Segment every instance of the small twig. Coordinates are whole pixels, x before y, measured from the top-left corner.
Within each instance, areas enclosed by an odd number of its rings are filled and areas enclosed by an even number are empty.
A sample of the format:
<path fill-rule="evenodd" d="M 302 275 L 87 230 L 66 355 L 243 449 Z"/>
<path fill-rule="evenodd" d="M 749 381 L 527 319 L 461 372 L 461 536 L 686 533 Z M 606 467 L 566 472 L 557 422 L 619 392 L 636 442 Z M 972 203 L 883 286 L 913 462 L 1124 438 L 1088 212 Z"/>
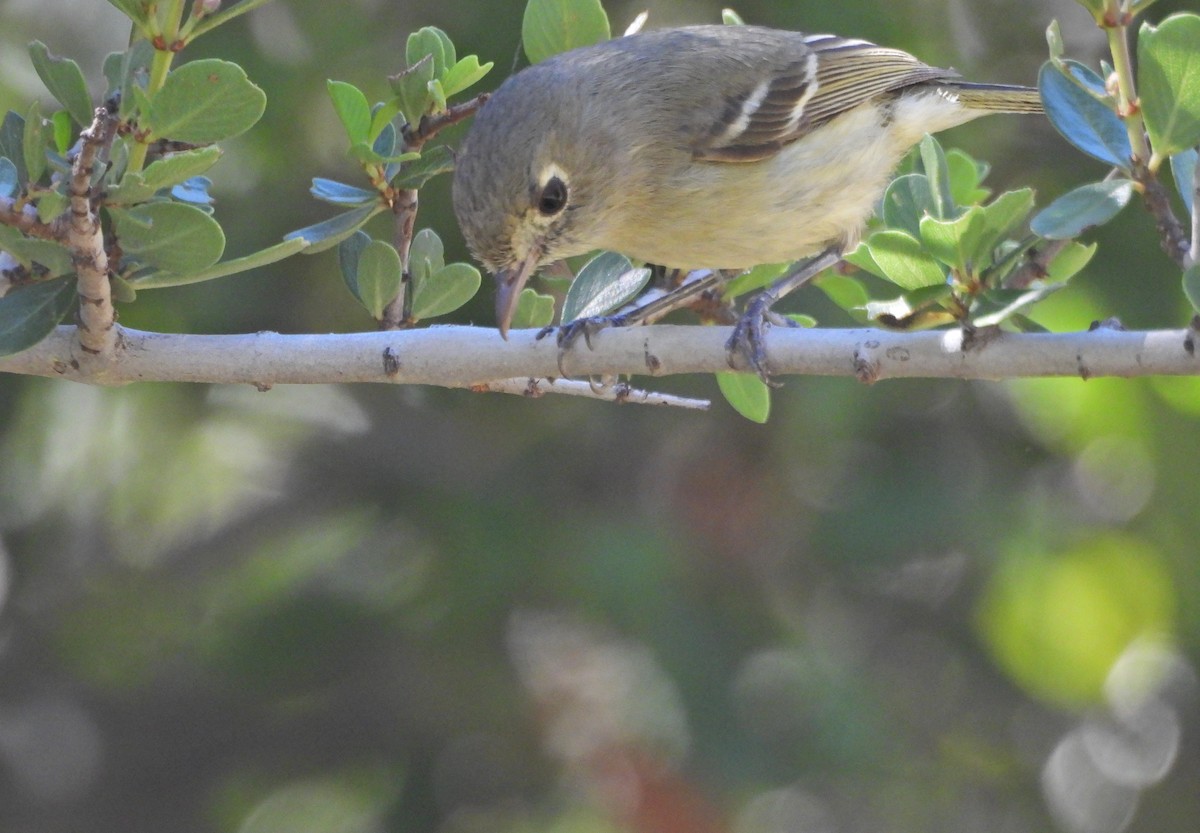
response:
<path fill-rule="evenodd" d="M 423 145 L 437 135 L 441 130 L 467 119 L 480 109 L 491 95 L 487 93 L 482 93 L 465 102 L 449 106 L 441 113 L 423 116 L 415 129 L 410 125 L 406 125 L 402 132 L 402 137 L 406 150 L 420 150 Z"/>
<path fill-rule="evenodd" d="M 11 226 L 30 236 L 50 240 L 62 240 L 65 235 L 65 227 L 61 222 L 47 223 L 40 221 L 35 206 L 27 203 L 18 207 L 17 201 L 11 198 L 0 197 L 0 224 Z"/>
<path fill-rule="evenodd" d="M 115 312 L 112 303 L 108 264 L 100 221 L 92 203 L 91 187 L 93 171 L 98 158 L 106 154 L 116 134 L 118 118 L 103 106 L 96 109 L 93 124 L 81 133 L 82 146 L 73 164 L 70 182 L 70 218 L 66 242 L 71 251 L 77 278 L 80 304 L 78 338 L 84 351 L 97 355 L 109 355 L 116 345 Z"/>
<path fill-rule="evenodd" d="M 626 383 L 603 386 L 596 386 L 587 381 L 557 378 L 514 377 L 469 385 L 471 391 L 483 393 L 506 393 L 538 398 L 548 393 L 589 398 L 608 402 L 667 406 L 693 410 L 707 410 L 712 406 L 709 400 L 689 398 L 631 387 Z"/>
<path fill-rule="evenodd" d="M 1174 262 L 1182 268 L 1186 268 L 1189 255 L 1189 242 L 1183 226 L 1173 211 L 1168 194 L 1158 177 L 1142 162 L 1135 160 L 1133 175 L 1135 179 L 1142 187 L 1142 195 L 1144 204 L 1155 220 L 1162 248 Z"/>

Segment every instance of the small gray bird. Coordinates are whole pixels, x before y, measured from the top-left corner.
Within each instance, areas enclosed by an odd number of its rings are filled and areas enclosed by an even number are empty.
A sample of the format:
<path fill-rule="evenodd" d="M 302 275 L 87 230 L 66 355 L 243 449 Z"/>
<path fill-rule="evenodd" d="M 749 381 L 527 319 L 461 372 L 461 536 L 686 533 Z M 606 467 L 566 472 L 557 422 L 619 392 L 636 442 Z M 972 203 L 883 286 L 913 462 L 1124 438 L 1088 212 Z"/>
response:
<path fill-rule="evenodd" d="M 549 262 L 599 249 L 615 250 L 637 260 L 675 268 L 739 270 L 758 265 L 840 253 L 858 237 L 900 159 L 924 136 L 993 112 L 1036 113 L 1042 109 L 1035 89 L 961 82 L 953 71 L 931 67 L 905 52 L 854 39 L 745 26 L 711 25 L 649 31 L 562 53 L 511 76 L 482 107 L 459 154 L 453 184 L 454 210 L 472 253 L 495 274 L 497 324 L 505 338 L 520 292 L 533 272 Z M 781 292 L 759 308 L 760 317 Z"/>

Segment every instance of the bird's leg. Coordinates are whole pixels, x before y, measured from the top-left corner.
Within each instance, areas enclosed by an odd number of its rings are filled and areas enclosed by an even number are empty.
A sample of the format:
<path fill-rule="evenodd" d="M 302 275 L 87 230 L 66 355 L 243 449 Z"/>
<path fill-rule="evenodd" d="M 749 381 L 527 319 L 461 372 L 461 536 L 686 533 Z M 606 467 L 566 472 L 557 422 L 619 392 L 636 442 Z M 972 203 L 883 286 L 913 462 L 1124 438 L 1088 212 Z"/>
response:
<path fill-rule="evenodd" d="M 581 335 L 590 348 L 592 335 L 608 327 L 621 327 L 648 324 L 692 303 L 695 299 L 725 282 L 726 276 L 719 272 L 702 271 L 692 273 L 695 277 L 672 290 L 635 306 L 627 306 L 623 312 L 612 315 L 580 319 L 558 326 L 557 343 L 564 351 L 571 348 Z M 541 339 L 555 328 L 547 326 L 536 336 Z"/>
<path fill-rule="evenodd" d="M 810 259 L 798 262 L 789 272 L 754 297 L 748 304 L 744 313 L 735 326 L 733 334 L 726 344 L 730 366 L 735 367 L 734 357 L 739 354 L 764 382 L 771 384 L 766 368 L 766 355 L 764 339 L 764 326 L 771 307 L 778 301 L 804 284 L 823 271 L 839 262 L 842 257 L 843 246 L 837 243 Z"/>

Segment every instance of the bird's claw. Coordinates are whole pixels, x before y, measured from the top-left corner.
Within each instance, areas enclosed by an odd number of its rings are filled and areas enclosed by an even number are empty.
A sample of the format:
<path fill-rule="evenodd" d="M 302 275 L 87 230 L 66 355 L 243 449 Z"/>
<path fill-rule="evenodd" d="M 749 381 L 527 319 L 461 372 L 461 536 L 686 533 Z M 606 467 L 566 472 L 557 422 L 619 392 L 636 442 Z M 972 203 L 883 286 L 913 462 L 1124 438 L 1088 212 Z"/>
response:
<path fill-rule="evenodd" d="M 736 369 L 739 364 L 735 361 L 739 356 L 749 368 L 755 372 L 764 383 L 771 387 L 781 387 L 781 383 L 772 381 L 766 368 L 767 358 L 765 346 L 765 330 L 768 314 L 768 306 L 752 302 L 734 327 L 733 333 L 726 343 L 727 359 L 731 367 Z"/>
<path fill-rule="evenodd" d="M 556 342 L 559 347 L 558 364 L 560 375 L 567 376 L 563 366 L 563 360 L 568 351 L 572 349 L 582 335 L 588 349 L 592 349 L 592 337 L 605 328 L 625 326 L 628 322 L 625 316 L 615 315 L 613 316 L 598 316 L 578 319 L 556 327 L 546 327 L 537 334 L 536 338 L 541 339 L 557 328 Z"/>

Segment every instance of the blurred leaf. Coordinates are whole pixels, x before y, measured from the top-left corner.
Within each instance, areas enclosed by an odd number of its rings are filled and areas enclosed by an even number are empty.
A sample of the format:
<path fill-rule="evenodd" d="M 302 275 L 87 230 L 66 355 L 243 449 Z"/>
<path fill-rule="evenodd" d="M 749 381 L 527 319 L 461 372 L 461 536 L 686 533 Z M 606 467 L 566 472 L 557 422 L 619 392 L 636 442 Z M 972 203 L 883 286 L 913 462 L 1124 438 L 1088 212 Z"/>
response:
<path fill-rule="evenodd" d="M 444 266 L 444 246 L 439 236 L 432 229 L 426 228 L 417 232 L 410 243 L 408 268 L 411 275 L 416 279 L 420 279 L 432 274 Z"/>
<path fill-rule="evenodd" d="M 525 53 L 531 63 L 537 63 L 559 53 L 611 39 L 609 20 L 599 0 L 529 0 L 525 9 L 522 25 L 522 42 Z"/>
<path fill-rule="evenodd" d="M 628 258 L 615 252 L 602 252 L 582 267 L 571 284 L 563 303 L 561 319 L 565 324 L 578 319 L 604 315 L 616 309 L 636 296 L 648 282 L 651 273 L 648 268 L 634 268 Z"/>
<path fill-rule="evenodd" d="M 375 136 L 371 145 L 373 151 L 382 158 L 389 159 L 395 157 L 398 141 L 398 136 L 395 128 L 390 122 L 384 124 L 380 130 Z M 374 124 L 371 129 L 374 130 Z"/>
<path fill-rule="evenodd" d="M 25 118 L 23 139 L 22 143 L 25 166 L 28 176 L 28 181 L 31 185 L 37 182 L 45 171 L 47 139 L 44 120 L 41 115 L 39 105 L 36 101 L 31 104 L 30 109 Z"/>
<path fill-rule="evenodd" d="M 995 326 L 1026 310 L 1053 292 L 1062 288 L 1065 284 L 1060 281 L 1035 288 L 1023 290 L 991 290 L 985 297 L 986 303 L 980 305 L 979 309 L 972 311 L 971 321 L 978 327 L 988 327 Z"/>
<path fill-rule="evenodd" d="M 37 196 L 37 211 L 40 222 L 51 223 L 69 208 L 69 198 L 59 190 L 41 191 Z"/>
<path fill-rule="evenodd" d="M 730 8 L 722 8 L 722 22 L 726 25 L 745 25 L 745 23 L 741 16 L 734 10 Z"/>
<path fill-rule="evenodd" d="M 352 234 L 384 208 L 378 204 L 372 204 L 343 213 L 321 222 L 289 233 L 283 238 L 286 240 L 300 238 L 307 242 L 306 254 L 312 254 L 326 250 L 336 245 Z"/>
<path fill-rule="evenodd" d="M 406 161 L 389 184 L 398 189 L 416 189 L 421 187 L 430 179 L 440 174 L 452 172 L 454 168 L 454 153 L 447 145 L 437 145 L 421 151 L 419 158 Z"/>
<path fill-rule="evenodd" d="M 1200 143 L 1200 15 L 1180 13 L 1168 17 L 1157 27 L 1143 22 L 1138 37 L 1138 93 L 1145 124 L 1151 140 L 1154 153 L 1161 158 L 1172 155 Z"/>
<path fill-rule="evenodd" d="M 433 56 L 427 55 L 396 75 L 389 77 L 389 82 L 398 100 L 398 104 L 407 122 L 412 125 L 417 125 L 427 110 L 430 101 L 429 84 L 434 78 L 435 67 Z"/>
<path fill-rule="evenodd" d="M 1184 293 L 1188 300 L 1196 311 L 1200 312 L 1200 263 L 1191 265 L 1184 273 L 1182 281 Z"/>
<path fill-rule="evenodd" d="M 250 81 L 242 68 L 234 63 L 217 59 L 202 59 L 185 64 L 169 73 L 163 86 L 154 96 L 143 125 L 155 137 L 196 144 L 206 144 L 234 137 L 246 131 L 258 121 L 265 109 L 266 97 L 262 90 Z"/>
<path fill-rule="evenodd" d="M 215 264 L 222 254 L 225 246 L 225 236 L 218 222 L 199 208 L 175 202 L 152 202 L 130 209 L 109 208 L 122 249 L 126 255 L 150 267 L 183 276 L 202 271 Z"/>
<path fill-rule="evenodd" d="M 1046 282 L 1063 282 L 1068 280 L 1083 269 L 1090 262 L 1098 247 L 1095 243 L 1085 245 L 1076 241 L 1072 241 L 1054 257 L 1047 268 Z"/>
<path fill-rule="evenodd" d="M 0 299 L 0 355 L 11 355 L 33 346 L 49 335 L 74 306 L 76 295 L 76 283 L 73 277 L 62 277 L 12 289 Z"/>
<path fill-rule="evenodd" d="M 182 202 L 204 207 L 211 205 L 214 201 L 209 192 L 213 181 L 203 176 L 193 176 L 170 188 L 171 196 Z"/>
<path fill-rule="evenodd" d="M 16 195 L 20 187 L 18 171 L 16 165 L 9 159 L 5 157 L 0 157 L 0 197 L 6 197 L 10 198 Z"/>
<path fill-rule="evenodd" d="M 4 250 L 27 267 L 36 262 L 46 269 L 50 277 L 55 277 L 73 272 L 74 267 L 70 250 L 58 242 L 27 237 L 14 227 L 0 224 L 0 250 Z"/>
<path fill-rule="evenodd" d="M 358 280 L 358 265 L 362 252 L 371 241 L 371 237 L 365 232 L 358 230 L 338 244 L 338 263 L 346 286 L 355 297 L 359 297 Z"/>
<path fill-rule="evenodd" d="M 14 111 L 9 110 L 5 115 L 3 120 L 0 124 L 0 156 L 9 159 L 17 168 L 19 182 L 24 183 L 28 181 L 24 156 L 24 119 Z"/>
<path fill-rule="evenodd" d="M 751 421 L 762 424 L 768 420 L 770 409 L 770 389 L 756 374 L 736 372 L 719 372 L 715 374 L 719 389 L 726 400 L 739 414 Z"/>
<path fill-rule="evenodd" d="M 1039 86 L 1048 118 L 1062 136 L 1078 149 L 1102 162 L 1125 170 L 1129 169 L 1132 152 L 1125 126 L 1114 111 L 1096 99 L 1051 62 L 1046 62 L 1039 73 Z M 1102 89 L 1104 82 L 1097 78 Z"/>
<path fill-rule="evenodd" d="M 370 204 L 380 199 L 380 194 L 376 190 L 364 189 L 329 179 L 317 177 L 312 180 L 312 186 L 309 191 L 316 199 L 337 205 L 350 206 L 358 206 Z"/>
<path fill-rule="evenodd" d="M 395 140 L 395 130 L 391 123 L 401 110 L 401 104 L 399 99 L 394 98 L 388 101 L 378 104 L 372 109 L 371 122 L 367 138 L 378 143 L 377 138 L 372 137 L 380 137 L 388 127 L 392 128 L 393 137 L 391 146 L 384 155 L 389 155 L 394 152 Z"/>
<path fill-rule="evenodd" d="M 841 275 L 828 269 L 823 275 L 814 280 L 814 285 L 819 289 L 837 306 L 848 313 L 857 321 L 864 321 L 866 318 L 864 310 L 870 299 L 869 295 L 861 282 L 853 277 Z"/>
<path fill-rule="evenodd" d="M 109 2 L 127 16 L 136 24 L 143 27 L 148 21 L 151 7 L 155 4 L 155 0 L 109 0 Z"/>
<path fill-rule="evenodd" d="M 918 240 L 903 231 L 888 229 L 872 234 L 866 243 L 872 258 L 888 280 L 904 289 L 912 290 L 945 282 L 945 272 L 923 248 Z"/>
<path fill-rule="evenodd" d="M 888 328 L 906 330 L 918 329 L 943 325 L 954 320 L 953 316 L 945 310 L 941 303 L 952 295 L 952 288 L 947 283 L 917 289 L 890 300 L 866 302 L 864 309 L 867 319 Z"/>
<path fill-rule="evenodd" d="M 482 65 L 476 55 L 469 55 L 459 61 L 451 67 L 441 79 L 444 92 L 447 97 L 453 96 L 469 88 L 486 76 L 493 66 L 493 61 Z"/>
<path fill-rule="evenodd" d="M 978 623 L 984 639 L 999 663 L 1027 692 L 1058 705 L 1083 706 L 1100 701 L 1105 680 L 1114 663 L 1129 646 L 1140 638 L 1163 638 L 1171 633 L 1175 604 L 1173 581 L 1160 554 L 1144 541 L 1124 535 L 1112 534 L 1083 542 L 1065 553 L 1048 553 L 1014 543 L 998 565 L 978 608 Z"/>
<path fill-rule="evenodd" d="M 925 174 L 930 188 L 932 216 L 940 220 L 949 219 L 955 216 L 955 208 L 952 198 L 948 164 L 940 143 L 932 135 L 926 134 L 921 141 L 919 147 L 923 170 Z"/>
<path fill-rule="evenodd" d="M 790 263 L 782 263 L 778 264 L 761 264 L 737 276 L 724 285 L 723 296 L 730 299 L 739 297 L 747 293 L 766 287 L 781 277 L 791 265 Z"/>
<path fill-rule="evenodd" d="M 1048 239 L 1070 239 L 1078 236 L 1088 229 L 1107 223 L 1130 201 L 1133 191 L 1133 182 L 1122 179 L 1115 179 L 1081 186 L 1058 198 L 1034 217 L 1031 222 L 1032 232 Z"/>
<path fill-rule="evenodd" d="M 384 241 L 370 240 L 363 248 L 358 257 L 356 280 L 356 297 L 376 320 L 382 319 L 385 307 L 399 294 L 402 278 L 402 271 L 400 258 L 394 247 Z"/>
<path fill-rule="evenodd" d="M 170 154 L 153 162 L 140 172 L 126 174 L 119 183 L 109 191 L 108 204 L 128 205 L 149 200 L 160 190 L 183 182 L 209 170 L 223 154 L 218 147 L 211 146 Z"/>
<path fill-rule="evenodd" d="M 277 262 L 304 250 L 307 244 L 300 238 L 293 238 L 241 257 L 215 263 L 206 269 L 181 275 L 162 271 L 157 271 L 140 275 L 130 281 L 130 285 L 139 290 L 171 287 L 207 281 L 244 272 Z"/>
<path fill-rule="evenodd" d="M 66 154 L 70 148 L 72 132 L 70 115 L 64 110 L 59 110 L 52 114 L 50 121 L 54 147 L 58 154 Z"/>
<path fill-rule="evenodd" d="M 147 71 L 155 52 L 152 45 L 146 40 L 138 39 L 123 52 L 109 53 L 103 64 L 103 73 L 107 81 L 107 87 L 103 100 L 109 100 L 120 91 L 121 95 L 120 113 L 124 117 L 130 113 L 136 99 L 134 92 L 135 88 L 140 91 L 139 80 L 144 84 Z"/>
<path fill-rule="evenodd" d="M 441 79 L 449 68 L 457 63 L 454 45 L 446 33 L 437 27 L 427 26 L 410 34 L 406 43 L 406 59 L 409 66 L 414 66 L 427 56 L 432 60 L 432 79 Z"/>
<path fill-rule="evenodd" d="M 958 206 L 968 206 L 983 202 L 990 194 L 991 190 L 980 186 L 989 171 L 989 164 L 976 160 L 960 149 L 953 148 L 945 153 L 950 185 L 951 198 Z"/>
<path fill-rule="evenodd" d="M 934 215 L 934 198 L 928 178 L 923 174 L 912 173 L 903 175 L 894 179 L 887 189 L 882 201 L 884 220 L 887 226 L 905 231 L 915 237 L 920 235 L 920 219 L 927 214 Z"/>
<path fill-rule="evenodd" d="M 343 81 L 327 80 L 327 90 L 335 110 L 352 144 L 367 142 L 371 123 L 370 106 L 365 96 L 357 87 Z"/>
<path fill-rule="evenodd" d="M 1196 187 L 1195 175 L 1196 171 L 1198 154 L 1196 149 L 1189 149 L 1171 157 L 1171 167 L 1174 180 L 1178 191 L 1189 213 L 1193 215 L 1196 209 L 1194 204 Z"/>
<path fill-rule="evenodd" d="M 981 265 L 980 249 L 985 227 L 985 221 L 982 207 L 973 206 L 955 220 L 940 220 L 930 216 L 923 217 L 920 226 L 921 242 L 932 256 L 947 266 L 957 269 L 964 275 L 971 273 L 973 267 Z"/>
<path fill-rule="evenodd" d="M 527 287 L 521 291 L 510 325 L 512 329 L 542 328 L 548 326 L 554 321 L 555 303 L 552 296 L 538 293 L 534 289 Z"/>
<path fill-rule="evenodd" d="M 412 316 L 417 319 L 432 318 L 447 314 L 464 305 L 478 292 L 481 282 L 481 275 L 478 269 L 468 263 L 452 263 L 441 268 L 419 281 L 414 276 L 413 285 Z"/>
<path fill-rule="evenodd" d="M 94 117 L 92 104 L 84 76 L 78 64 L 72 60 L 51 55 L 47 46 L 40 41 L 35 40 L 29 46 L 29 53 L 36 72 L 49 91 L 63 106 L 74 121 L 82 126 L 90 125 Z"/>
<path fill-rule="evenodd" d="M 987 255 L 987 261 L 990 266 L 992 252 L 1002 240 L 1022 224 L 1034 207 L 1035 199 L 1033 189 L 1024 188 L 1019 190 L 1005 192 L 983 208 L 984 226 L 978 244 L 978 251 Z"/>

